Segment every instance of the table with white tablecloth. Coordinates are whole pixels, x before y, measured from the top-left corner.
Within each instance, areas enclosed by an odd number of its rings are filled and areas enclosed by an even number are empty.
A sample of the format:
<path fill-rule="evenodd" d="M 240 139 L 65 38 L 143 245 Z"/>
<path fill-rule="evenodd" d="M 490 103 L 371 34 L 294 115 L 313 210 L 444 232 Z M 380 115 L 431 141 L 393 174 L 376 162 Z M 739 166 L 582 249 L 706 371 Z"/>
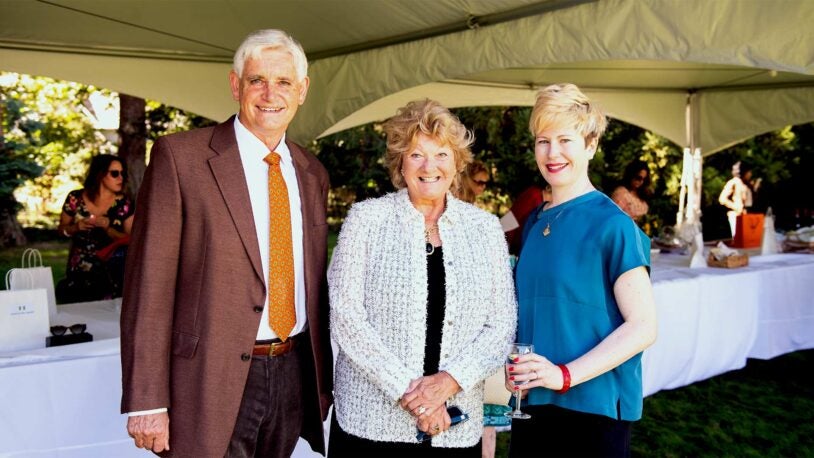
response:
<path fill-rule="evenodd" d="M 687 256 L 662 255 L 654 259 L 652 273 L 659 331 L 657 341 L 643 354 L 643 381 L 645 396 L 663 389 L 676 388 L 732 370 L 742 368 L 749 357 L 765 359 L 800 349 L 814 348 L 814 296 L 811 292 L 811 285 L 814 280 L 814 256 L 803 254 L 779 254 L 750 257 L 749 266 L 734 269 L 714 268 L 689 269 Z"/>
<path fill-rule="evenodd" d="M 687 256 L 660 255 L 654 262 L 652 273 L 659 323 L 659 335 L 655 344 L 645 352 L 643 359 L 644 392 L 648 395 L 663 389 L 675 388 L 744 366 L 747 357 L 768 358 L 800 349 L 814 348 L 814 294 L 810 294 L 814 273 L 814 256 L 786 254 L 751 258 L 749 267 L 734 269 L 689 269 Z M 94 342 L 22 352 L 0 354 L 0 457 L 142 457 L 151 455 L 134 447 L 125 430 L 126 417 L 120 414 L 121 378 L 118 317 L 120 301 L 103 301 L 93 303 L 62 305 L 55 324 L 87 323 Z M 316 456 L 302 439 L 294 453 L 295 457 Z"/>

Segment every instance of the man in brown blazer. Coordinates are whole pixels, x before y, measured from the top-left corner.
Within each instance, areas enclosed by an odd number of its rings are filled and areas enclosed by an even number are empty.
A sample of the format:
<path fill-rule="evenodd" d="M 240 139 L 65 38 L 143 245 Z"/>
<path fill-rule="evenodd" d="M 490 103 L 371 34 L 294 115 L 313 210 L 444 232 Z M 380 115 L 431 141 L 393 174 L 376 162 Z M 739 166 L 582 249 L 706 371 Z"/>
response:
<path fill-rule="evenodd" d="M 121 412 L 129 414 L 127 429 L 137 446 L 167 456 L 290 456 L 300 435 L 307 440 L 315 451 L 325 454 L 322 425 L 332 401 L 332 357 L 327 326 L 327 302 L 325 287 L 328 175 L 321 163 L 303 148 L 285 139 L 285 131 L 306 96 L 309 82 L 305 55 L 300 45 L 283 31 L 263 30 L 251 34 L 236 52 L 233 71 L 229 75 L 232 93 L 240 106 L 238 116 L 216 126 L 163 137 L 156 141 L 140 192 L 128 257 L 121 320 L 121 346 L 123 389 Z M 275 296 L 278 275 L 269 269 L 285 257 L 292 273 L 289 301 Z M 280 208 L 289 210 L 290 226 L 287 257 L 268 253 L 280 234 L 289 232 L 278 227 Z M 278 302 L 290 309 L 291 324 L 283 333 L 274 323 Z M 276 196 L 283 180 L 288 200 Z M 274 172 L 282 181 L 271 181 Z"/>

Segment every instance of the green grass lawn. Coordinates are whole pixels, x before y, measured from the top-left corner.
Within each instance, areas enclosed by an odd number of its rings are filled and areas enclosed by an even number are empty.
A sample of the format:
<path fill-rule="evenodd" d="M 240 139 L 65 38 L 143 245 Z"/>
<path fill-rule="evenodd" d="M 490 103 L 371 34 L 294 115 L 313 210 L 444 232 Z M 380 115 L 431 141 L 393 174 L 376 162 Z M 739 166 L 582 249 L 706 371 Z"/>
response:
<path fill-rule="evenodd" d="M 57 241 L 39 242 L 31 243 L 24 247 L 15 247 L 4 249 L 0 249 L 0 274 L 2 274 L 4 279 L 7 271 L 15 267 L 21 267 L 22 254 L 26 248 L 35 248 L 39 250 L 42 256 L 43 265 L 51 267 L 55 283 L 64 277 L 65 273 L 69 243 L 66 239 L 65 241 Z M 0 281 L 0 289 L 5 289 L 5 280 Z"/>
<path fill-rule="evenodd" d="M 768 361 L 750 359 L 746 367 L 700 382 L 673 390 L 662 391 L 645 398 L 643 419 L 634 426 L 632 440 L 633 456 L 648 457 L 814 457 L 814 378 L 811 374 L 814 366 L 814 349 L 784 355 Z M 496 457 L 506 457 L 510 433 L 500 433 L 498 439 Z"/>

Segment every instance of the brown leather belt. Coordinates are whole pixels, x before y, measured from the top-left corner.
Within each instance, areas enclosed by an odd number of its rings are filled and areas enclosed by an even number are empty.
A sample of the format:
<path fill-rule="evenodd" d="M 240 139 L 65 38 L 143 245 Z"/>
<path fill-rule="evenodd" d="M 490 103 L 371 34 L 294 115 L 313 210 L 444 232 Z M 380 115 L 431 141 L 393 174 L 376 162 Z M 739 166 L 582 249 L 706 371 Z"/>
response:
<path fill-rule="evenodd" d="M 274 342 L 263 344 L 255 344 L 252 353 L 255 356 L 265 356 L 274 357 L 284 355 L 293 350 L 296 345 L 296 341 L 300 334 L 289 338 L 284 342 Z"/>

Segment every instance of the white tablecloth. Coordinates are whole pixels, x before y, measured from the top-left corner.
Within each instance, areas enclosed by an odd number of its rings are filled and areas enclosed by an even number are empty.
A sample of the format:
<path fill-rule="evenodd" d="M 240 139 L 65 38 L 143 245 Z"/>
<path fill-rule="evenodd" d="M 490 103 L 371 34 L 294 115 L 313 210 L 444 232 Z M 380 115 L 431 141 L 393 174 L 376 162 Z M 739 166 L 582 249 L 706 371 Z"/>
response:
<path fill-rule="evenodd" d="M 675 388 L 744 366 L 747 357 L 769 358 L 798 349 L 814 347 L 814 296 L 809 285 L 814 281 L 814 256 L 786 254 L 751 258 L 749 267 L 737 269 L 689 269 L 682 266 L 688 262 L 686 257 L 661 255 L 654 263 L 652 275 L 659 319 L 658 341 L 645 352 L 643 360 L 644 391 L 646 395 L 662 389 Z M 134 447 L 125 430 L 126 417 L 118 413 L 121 393 L 118 316 L 119 304 L 116 300 L 59 306 L 60 312 L 55 324 L 87 323 L 95 342 L 23 352 L 0 354 L 0 457 L 142 457 L 151 455 Z M 302 439 L 294 453 L 295 457 L 316 456 Z"/>
<path fill-rule="evenodd" d="M 781 254 L 751 257 L 749 266 L 735 269 L 708 268 L 692 269 L 685 267 L 690 261 L 686 256 L 662 255 L 655 259 L 652 273 L 659 325 L 659 333 L 656 343 L 643 354 L 643 381 L 645 396 L 661 390 L 678 387 L 744 366 L 748 357 L 765 359 L 800 349 L 814 348 L 814 295 L 810 294 L 810 285 L 814 279 L 814 256 L 803 254 Z"/>

